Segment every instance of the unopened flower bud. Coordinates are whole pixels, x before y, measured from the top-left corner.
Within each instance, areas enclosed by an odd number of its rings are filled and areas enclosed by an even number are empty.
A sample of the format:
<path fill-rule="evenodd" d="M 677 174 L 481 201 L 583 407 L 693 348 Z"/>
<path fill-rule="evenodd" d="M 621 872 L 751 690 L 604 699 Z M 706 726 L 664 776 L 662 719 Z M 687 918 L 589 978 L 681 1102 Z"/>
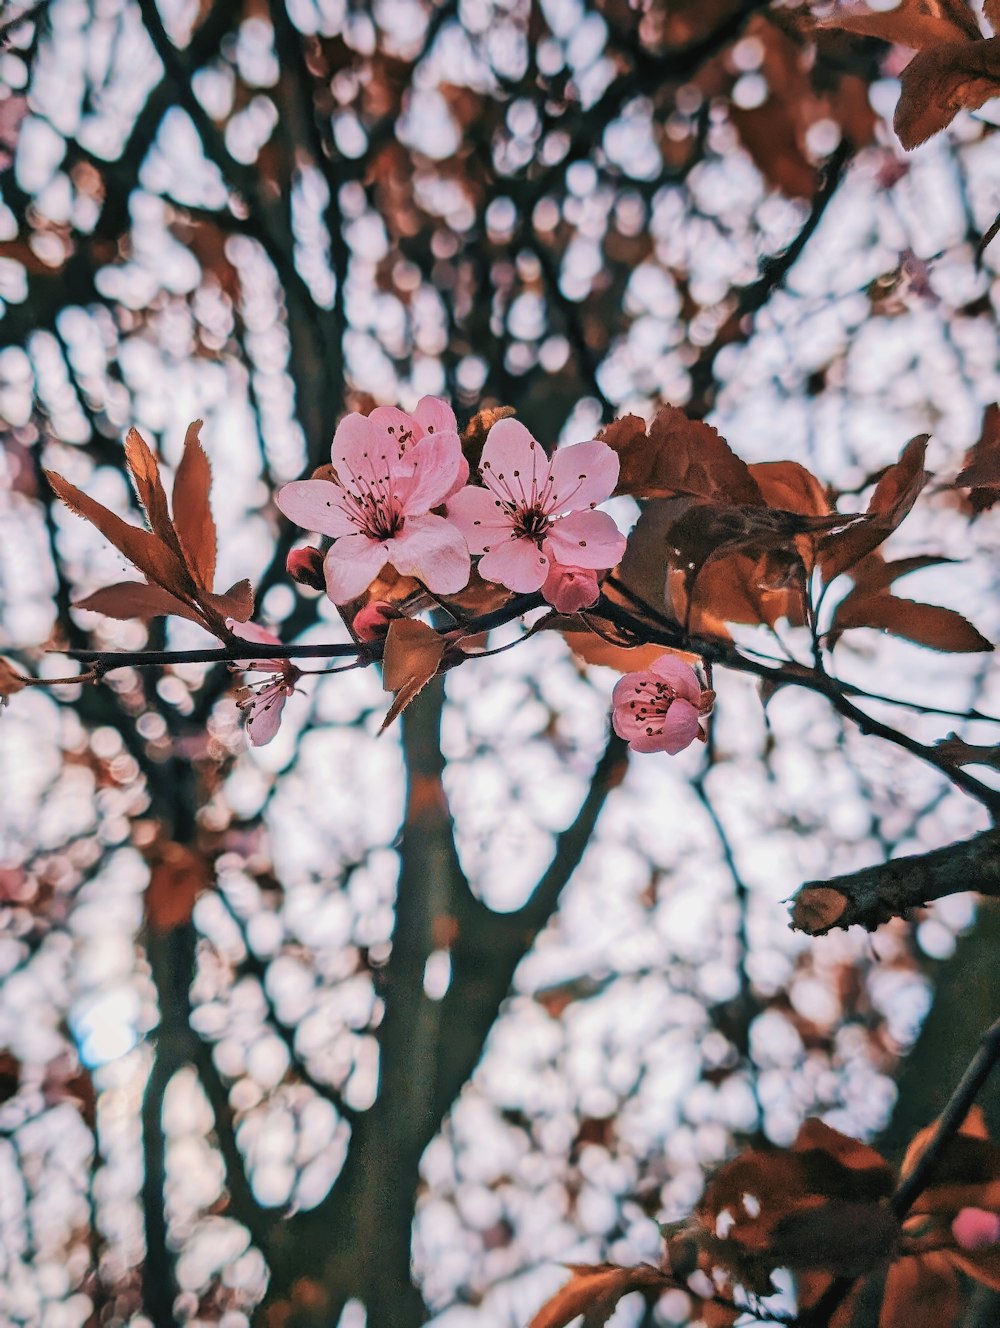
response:
<path fill-rule="evenodd" d="M 324 570 L 324 553 L 311 545 L 291 550 L 286 561 L 286 570 L 293 580 L 299 583 L 321 591 L 326 589 Z"/>
<path fill-rule="evenodd" d="M 384 637 L 388 629 L 389 622 L 401 616 L 394 606 L 385 601 L 373 600 L 364 606 L 354 617 L 352 629 L 357 639 L 363 642 L 371 641 Z"/>
<path fill-rule="evenodd" d="M 594 605 L 599 597 L 598 574 L 595 570 L 564 565 L 554 562 L 550 564 L 547 577 L 541 588 L 543 598 L 561 614 L 571 614 Z"/>
<path fill-rule="evenodd" d="M 959 1247 L 968 1250 L 980 1250 L 1000 1244 L 1000 1214 L 973 1207 L 960 1209 L 952 1224 L 952 1233 Z"/>

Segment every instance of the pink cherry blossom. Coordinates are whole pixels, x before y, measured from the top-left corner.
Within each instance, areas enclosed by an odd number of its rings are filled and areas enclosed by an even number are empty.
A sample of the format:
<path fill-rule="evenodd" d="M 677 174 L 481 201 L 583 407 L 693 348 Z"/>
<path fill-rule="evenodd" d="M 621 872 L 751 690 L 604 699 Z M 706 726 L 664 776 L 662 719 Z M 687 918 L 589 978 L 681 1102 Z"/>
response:
<path fill-rule="evenodd" d="M 612 699 L 612 724 L 615 732 L 627 741 L 632 750 L 645 753 L 661 751 L 676 754 L 702 735 L 699 720 L 711 710 L 714 694 L 703 689 L 693 668 L 673 655 L 664 654 L 646 670 L 625 674 L 614 688 Z"/>
<path fill-rule="evenodd" d="M 952 1224 L 952 1233 L 959 1247 L 968 1250 L 980 1250 L 1000 1244 L 1000 1214 L 973 1207 L 960 1209 Z"/>
<path fill-rule="evenodd" d="M 424 407 L 427 397 L 417 408 L 426 423 L 385 407 L 368 417 L 349 413 L 338 425 L 331 453 L 337 480 L 306 480 L 287 484 L 277 494 L 278 509 L 302 527 L 332 537 L 333 542 L 324 559 L 327 594 L 335 604 L 343 604 L 361 594 L 387 563 L 402 574 L 417 577 L 434 594 L 452 594 L 464 588 L 470 576 L 470 554 L 462 534 L 451 522 L 431 513 L 454 489 L 464 461 L 457 433 L 436 429 L 444 403 Z M 415 443 L 400 423 L 407 420 L 425 430 Z"/>
<path fill-rule="evenodd" d="M 423 396 L 412 413 L 407 413 L 395 407 L 376 407 L 367 417 L 372 424 L 398 446 L 403 455 L 425 436 L 453 438 L 459 441 L 460 462 L 456 478 L 446 498 L 459 490 L 469 481 L 469 462 L 462 453 L 456 418 L 452 409 L 444 399 L 431 396 Z"/>
<path fill-rule="evenodd" d="M 618 478 L 619 458 L 607 444 L 593 440 L 557 450 L 551 460 L 524 426 L 508 417 L 492 425 L 484 445 L 479 471 L 484 486 L 467 486 L 449 500 L 447 513 L 466 538 L 472 553 L 483 555 L 478 568 L 482 577 L 521 593 L 539 590 L 546 581 L 551 564 L 586 569 L 606 569 L 617 564 L 627 543 L 608 514 L 593 510 L 611 495 Z"/>
<path fill-rule="evenodd" d="M 561 614 L 572 614 L 593 605 L 600 595 L 596 570 L 551 563 L 541 590 L 544 599 Z"/>
<path fill-rule="evenodd" d="M 244 686 L 238 695 L 237 704 L 246 716 L 246 730 L 252 746 L 263 746 L 270 742 L 277 733 L 286 699 L 293 694 L 300 671 L 287 659 L 270 658 L 264 659 L 234 661 L 238 668 L 251 671 L 270 672 L 272 676 L 262 682 Z M 230 618 L 225 623 L 234 635 L 257 644 L 280 645 L 280 639 L 254 622 L 239 623 Z"/>

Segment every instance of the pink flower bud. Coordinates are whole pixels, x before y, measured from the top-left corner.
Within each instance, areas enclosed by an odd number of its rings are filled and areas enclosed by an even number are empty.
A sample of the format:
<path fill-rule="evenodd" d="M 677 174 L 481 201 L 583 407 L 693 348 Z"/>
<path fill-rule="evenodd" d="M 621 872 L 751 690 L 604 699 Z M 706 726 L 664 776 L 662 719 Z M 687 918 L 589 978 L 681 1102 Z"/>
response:
<path fill-rule="evenodd" d="M 324 570 L 324 556 L 321 550 L 311 546 L 291 550 L 286 561 L 286 570 L 293 580 L 299 583 L 321 591 L 326 589 Z"/>
<path fill-rule="evenodd" d="M 543 598 L 562 614 L 571 614 L 592 606 L 599 598 L 598 575 L 596 570 L 564 565 L 552 561 L 545 581 L 541 588 Z"/>
<path fill-rule="evenodd" d="M 960 1209 L 952 1224 L 952 1232 L 959 1247 L 968 1250 L 979 1250 L 1000 1244 L 1000 1214 L 973 1207 Z"/>
<path fill-rule="evenodd" d="M 364 642 L 375 640 L 385 636 L 390 621 L 401 616 L 394 606 L 385 601 L 373 600 L 364 606 L 354 617 L 352 629 L 358 640 Z"/>

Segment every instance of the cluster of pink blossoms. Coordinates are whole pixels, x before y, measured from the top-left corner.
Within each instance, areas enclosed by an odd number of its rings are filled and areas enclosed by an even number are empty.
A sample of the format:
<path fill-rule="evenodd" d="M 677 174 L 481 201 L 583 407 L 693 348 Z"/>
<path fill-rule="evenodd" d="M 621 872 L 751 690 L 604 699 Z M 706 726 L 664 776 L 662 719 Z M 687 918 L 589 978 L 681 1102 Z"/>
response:
<path fill-rule="evenodd" d="M 618 455 L 596 439 L 557 450 L 550 459 L 522 423 L 502 418 L 488 431 L 478 470 L 480 484 L 471 483 L 453 411 L 439 398 L 423 397 L 411 415 L 390 406 L 344 417 L 336 431 L 331 450 L 334 477 L 287 483 L 276 496 L 279 509 L 296 524 L 332 539 L 325 557 L 317 549 L 295 550 L 288 561 L 297 578 L 324 589 L 338 606 L 360 596 L 386 565 L 417 579 L 434 595 L 456 594 L 468 585 L 474 555 L 482 578 L 518 593 L 539 592 L 559 613 L 572 614 L 597 603 L 600 576 L 620 561 L 627 542 L 610 515 L 596 508 L 613 494 L 619 475 Z M 648 671 L 626 674 L 614 689 L 612 723 L 635 751 L 676 753 L 703 735 L 700 721 L 711 709 L 712 693 L 703 689 L 695 670 L 672 655 L 663 655 Z M 297 671 L 285 661 L 271 679 L 244 700 L 252 743 L 268 742 L 276 730 L 285 698 L 292 692 Z M 374 601 L 361 609 L 354 623 L 359 639 L 371 639 L 385 630 L 394 609 Z M 249 623 L 237 633 L 259 641 L 274 639 Z"/>
<path fill-rule="evenodd" d="M 327 595 L 337 605 L 359 596 L 388 563 L 403 575 L 418 577 L 432 594 L 455 594 L 468 584 L 471 568 L 470 551 L 460 531 L 447 519 L 431 512 L 465 483 L 468 473 L 453 413 L 444 401 L 423 397 L 412 417 L 394 408 L 380 407 L 366 417 L 353 412 L 345 417 L 336 430 L 330 454 L 337 479 L 297 481 L 284 486 L 275 499 L 280 510 L 296 524 L 334 540 L 324 559 Z"/>
<path fill-rule="evenodd" d="M 469 583 L 472 555 L 480 556 L 479 575 L 518 593 L 538 591 L 561 612 L 575 612 L 598 599 L 598 574 L 618 563 L 627 543 L 608 514 L 594 510 L 611 495 L 618 478 L 618 456 L 605 444 L 594 440 L 558 450 L 551 460 L 524 426 L 512 419 L 499 420 L 488 432 L 479 469 L 482 485 L 471 484 L 453 412 L 443 400 L 425 396 L 411 415 L 390 407 L 344 417 L 337 429 L 331 453 L 336 478 L 299 481 L 284 486 L 276 497 L 280 510 L 298 525 L 333 539 L 324 561 L 327 594 L 340 605 L 361 594 L 388 563 L 401 574 L 417 577 L 433 594 L 455 594 Z M 445 505 L 445 517 L 431 510 Z"/>

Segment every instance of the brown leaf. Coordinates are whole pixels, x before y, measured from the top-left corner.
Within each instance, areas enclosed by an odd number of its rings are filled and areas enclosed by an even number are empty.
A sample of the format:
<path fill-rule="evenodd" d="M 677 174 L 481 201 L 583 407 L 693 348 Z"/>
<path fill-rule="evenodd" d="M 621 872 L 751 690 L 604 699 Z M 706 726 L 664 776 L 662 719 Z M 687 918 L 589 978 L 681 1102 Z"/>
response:
<path fill-rule="evenodd" d="M 638 521 L 630 533 L 622 561 L 616 573 L 616 578 L 633 596 L 656 612 L 672 620 L 677 620 L 667 593 L 667 575 L 672 553 L 670 530 L 687 503 L 686 499 L 653 500 L 644 505 Z M 605 587 L 605 594 L 614 594 L 613 590 Z"/>
<path fill-rule="evenodd" d="M 765 502 L 769 507 L 810 516 L 825 516 L 832 511 L 825 486 L 804 466 L 791 460 L 750 464 L 748 469 L 758 487 Z"/>
<path fill-rule="evenodd" d="M 796 1270 L 813 1270 L 830 1272 L 837 1276 L 857 1277 L 875 1268 L 885 1260 L 897 1246 L 900 1232 L 899 1223 L 889 1208 L 881 1202 L 859 1202 L 831 1199 L 811 1208 L 792 1212 L 775 1223 L 768 1252 L 776 1265 Z"/>
<path fill-rule="evenodd" d="M 725 622 L 774 625 L 784 617 L 794 626 L 804 623 L 805 585 L 802 566 L 793 555 L 768 554 L 758 557 L 751 554 L 735 553 L 716 558 L 702 566 L 692 591 L 690 609 L 685 609 L 687 593 L 683 571 L 671 572 L 671 596 L 680 615 L 686 618 L 691 633 L 729 638 Z"/>
<path fill-rule="evenodd" d="M 101 504 L 92 499 L 56 472 L 46 471 L 46 475 L 53 490 L 74 513 L 89 521 L 131 562 L 150 579 L 182 599 L 191 590 L 190 579 L 176 554 L 155 535 L 144 529 L 129 524 Z"/>
<path fill-rule="evenodd" d="M 855 584 L 855 590 L 861 590 L 865 595 L 885 590 L 897 580 L 914 572 L 930 567 L 956 563 L 958 560 L 942 555 L 916 555 L 887 562 L 875 551 L 850 571 Z"/>
<path fill-rule="evenodd" d="M 414 619 L 395 619 L 389 623 L 383 655 L 383 680 L 385 689 L 397 693 L 379 731 L 384 731 L 413 700 L 439 669 L 447 644 L 446 640 L 427 624 Z"/>
<path fill-rule="evenodd" d="M 691 420 L 677 406 L 665 405 L 657 414 L 647 432 L 639 417 L 627 416 L 609 426 L 599 437 L 619 454 L 621 468 L 616 493 L 643 498 L 696 497 L 763 507 L 760 491 L 748 468 L 713 427 L 701 421 Z"/>
<path fill-rule="evenodd" d="M 1000 92 L 1000 37 L 974 41 L 965 40 L 942 42 L 920 51 L 901 73 L 901 92 L 894 118 L 894 127 L 904 148 L 912 149 L 946 127 L 961 109 L 975 110 Z"/>
<path fill-rule="evenodd" d="M 680 565 L 692 569 L 699 569 L 709 561 L 725 554 L 740 552 L 757 556 L 772 551 L 794 549 L 797 538 L 817 534 L 857 520 L 849 515 L 806 516 L 798 513 L 768 508 L 696 501 L 691 503 L 672 525 L 669 534 Z"/>
<path fill-rule="evenodd" d="M 564 631 L 563 636 L 577 658 L 588 664 L 613 668 L 622 673 L 645 670 L 665 653 L 664 647 L 651 645 L 631 647 L 615 644 L 592 632 L 578 630 Z M 695 656 L 684 656 L 690 660 Z"/>
<path fill-rule="evenodd" d="M 928 477 L 923 464 L 929 435 L 919 435 L 906 444 L 898 462 L 886 469 L 875 488 L 867 510 L 867 520 L 850 525 L 846 530 L 834 532 L 820 543 L 819 560 L 825 582 L 830 581 L 853 566 L 882 543 L 899 525 L 911 509 Z"/>
<path fill-rule="evenodd" d="M 903 0 L 895 6 L 875 11 L 857 0 L 848 0 L 818 20 L 819 26 L 837 28 L 900 45 L 918 49 L 950 42 L 975 40 L 979 35 L 978 30 L 956 14 L 950 17 L 937 12 L 928 12 L 928 7 L 919 0 Z"/>
<path fill-rule="evenodd" d="M 993 404 L 985 411 L 980 438 L 966 455 L 964 467 L 954 482 L 955 487 L 970 487 L 968 502 L 976 513 L 989 509 L 1000 499 L 1000 406 Z"/>
<path fill-rule="evenodd" d="M 543 1306 L 531 1321 L 529 1328 L 564 1328 L 578 1316 L 583 1315 L 586 1328 L 599 1328 L 607 1322 L 620 1300 L 630 1292 L 641 1291 L 648 1295 L 664 1290 L 671 1284 L 667 1276 L 651 1265 L 643 1264 L 632 1267 L 604 1264 L 595 1266 L 568 1265 L 572 1273 L 570 1281 Z"/>
<path fill-rule="evenodd" d="M 960 1304 L 958 1280 L 948 1256 L 943 1253 L 929 1253 L 914 1257 L 905 1257 L 895 1260 L 890 1267 L 886 1280 L 879 1328 L 950 1328 L 955 1324 Z"/>
<path fill-rule="evenodd" d="M 864 1142 L 843 1134 L 816 1118 L 809 1118 L 802 1124 L 791 1149 L 802 1159 L 810 1188 L 828 1197 L 854 1201 L 887 1199 L 895 1186 L 895 1172 L 877 1150 Z"/>
<path fill-rule="evenodd" d="M 798 626 L 805 621 L 805 566 L 803 548 L 811 567 L 814 542 L 820 533 L 859 519 L 848 514 L 810 515 L 777 509 L 696 501 L 690 503 L 668 532 L 672 566 L 683 570 L 684 580 L 681 588 L 668 581 L 678 616 L 685 617 L 684 602 L 688 597 L 702 612 L 720 619 L 773 625 L 781 616 Z M 719 567 L 713 578 L 707 573 Z"/>
<path fill-rule="evenodd" d="M 936 605 L 921 603 L 883 593 L 877 593 L 870 596 L 850 596 L 839 604 L 831 627 L 837 634 L 850 628 L 865 627 L 881 630 L 936 650 L 951 652 L 991 652 L 994 647 L 969 621 L 956 611 Z"/>
<path fill-rule="evenodd" d="M 103 614 L 116 619 L 136 618 L 146 620 L 165 615 L 177 615 L 204 626 L 203 617 L 193 608 L 160 586 L 138 581 L 126 581 L 102 588 L 74 603 L 73 607 Z"/>
<path fill-rule="evenodd" d="M 0 698 L 6 698 L 24 689 L 28 684 L 24 676 L 18 672 L 7 659 L 0 657 Z"/>
<path fill-rule="evenodd" d="M 249 620 L 254 610 L 254 593 L 252 585 L 247 578 L 237 582 L 226 591 L 219 594 L 204 592 L 199 597 L 201 602 L 206 608 L 219 615 L 220 619 L 231 618 L 241 623 Z"/>
<path fill-rule="evenodd" d="M 878 1265 L 898 1245 L 899 1223 L 884 1202 L 893 1189 L 894 1172 L 874 1149 L 817 1121 L 807 1121 L 791 1149 L 748 1150 L 722 1167 L 709 1183 L 698 1207 L 699 1244 L 710 1257 L 722 1264 L 736 1281 L 759 1294 L 768 1294 L 773 1270 L 779 1266 L 855 1277 Z M 724 1218 L 725 1236 L 718 1235 L 720 1217 Z"/>
<path fill-rule="evenodd" d="M 214 581 L 217 550 L 216 528 L 210 505 L 211 467 L 199 437 L 202 421 L 198 420 L 190 424 L 185 437 L 183 455 L 175 477 L 172 498 L 174 523 L 186 563 L 196 583 L 203 588 L 210 589 Z"/>
<path fill-rule="evenodd" d="M 995 1291 L 1000 1291 L 1000 1248 L 995 1246 L 976 1251 L 957 1250 L 947 1252 L 949 1261 L 975 1280 Z"/>
<path fill-rule="evenodd" d="M 168 842 L 158 844 L 152 854 L 151 874 L 145 897 L 147 921 L 154 931 L 164 934 L 189 923 L 197 896 L 212 883 L 210 868 L 204 857 L 189 847 L 178 843 Z"/>
<path fill-rule="evenodd" d="M 169 514 L 166 495 L 160 476 L 157 459 L 146 442 L 135 428 L 130 428 L 124 446 L 126 464 L 131 475 L 138 499 L 147 517 L 153 533 L 180 555 L 180 547 Z"/>
<path fill-rule="evenodd" d="M 828 647 L 833 648 L 847 626 L 851 625 L 852 614 L 865 612 L 863 605 L 874 597 L 880 596 L 897 580 L 916 571 L 929 567 L 955 563 L 956 560 L 940 555 L 917 555 L 888 562 L 876 551 L 863 557 L 849 572 L 855 586 L 839 603 L 833 617 L 827 636 Z"/>
<path fill-rule="evenodd" d="M 800 1311 L 815 1307 L 830 1287 L 834 1279 L 827 1273 L 802 1270 L 795 1277 L 796 1293 Z M 830 1318 L 827 1328 L 852 1328 L 855 1310 L 862 1282 L 858 1281 L 838 1308 Z"/>
<path fill-rule="evenodd" d="M 986 1186 L 995 1189 L 1000 1177 L 1000 1149 L 989 1139 L 982 1110 L 976 1106 L 970 1110 L 957 1134 L 950 1139 L 934 1167 L 930 1183 L 914 1203 L 913 1212 L 947 1210 L 951 1196 L 945 1192 L 960 1187 L 964 1192 L 954 1197 L 954 1209 L 967 1206 L 993 1208 L 993 1195 L 985 1196 Z M 911 1173 L 935 1135 L 938 1123 L 934 1122 L 917 1133 L 906 1150 L 901 1170 L 903 1177 Z M 980 1197 L 989 1201 L 979 1203 Z"/>

